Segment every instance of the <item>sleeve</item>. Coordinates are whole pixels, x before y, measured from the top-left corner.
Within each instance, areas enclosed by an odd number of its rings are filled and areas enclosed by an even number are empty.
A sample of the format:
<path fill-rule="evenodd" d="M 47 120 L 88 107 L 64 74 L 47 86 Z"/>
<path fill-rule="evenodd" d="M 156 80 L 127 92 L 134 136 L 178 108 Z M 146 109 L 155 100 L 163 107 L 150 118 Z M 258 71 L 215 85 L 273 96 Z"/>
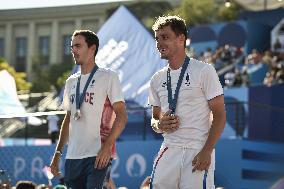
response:
<path fill-rule="evenodd" d="M 157 78 L 155 74 L 151 79 L 150 83 L 149 92 L 148 104 L 151 106 L 159 106 L 160 108 L 161 104 L 157 93 L 156 87 L 154 82 L 158 79 Z"/>
<path fill-rule="evenodd" d="M 122 88 L 118 75 L 114 72 L 111 71 L 109 74 L 109 81 L 107 89 L 107 94 L 111 103 L 112 104 L 116 102 L 123 101 L 124 103 L 124 97 L 122 92 Z"/>
<path fill-rule="evenodd" d="M 70 89 L 68 80 L 67 79 L 64 87 L 63 100 L 61 106 L 62 109 L 66 111 L 70 111 L 71 109 L 70 101 L 69 96 L 69 91 Z"/>
<path fill-rule="evenodd" d="M 210 100 L 218 96 L 223 95 L 223 89 L 219 80 L 219 78 L 215 69 L 212 65 L 207 64 L 202 70 L 201 73 L 201 86 L 207 100 Z"/>

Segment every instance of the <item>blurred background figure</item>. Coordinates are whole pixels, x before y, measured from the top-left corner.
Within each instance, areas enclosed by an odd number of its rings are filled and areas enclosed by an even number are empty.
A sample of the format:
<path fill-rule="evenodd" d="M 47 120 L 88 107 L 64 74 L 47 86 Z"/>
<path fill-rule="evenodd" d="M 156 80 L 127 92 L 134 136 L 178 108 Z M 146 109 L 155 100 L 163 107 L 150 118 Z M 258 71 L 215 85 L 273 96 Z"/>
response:
<path fill-rule="evenodd" d="M 34 182 L 25 180 L 20 180 L 22 181 L 18 181 L 16 184 L 15 189 L 37 189 L 37 186 Z"/>
<path fill-rule="evenodd" d="M 59 130 L 58 125 L 59 118 L 56 114 L 54 115 L 49 115 L 47 116 L 48 124 L 48 133 L 50 137 L 52 144 L 56 143 L 56 141 L 58 137 Z"/>
<path fill-rule="evenodd" d="M 0 189 L 6 189 L 11 188 L 11 180 L 8 174 L 4 170 L 0 169 Z"/>

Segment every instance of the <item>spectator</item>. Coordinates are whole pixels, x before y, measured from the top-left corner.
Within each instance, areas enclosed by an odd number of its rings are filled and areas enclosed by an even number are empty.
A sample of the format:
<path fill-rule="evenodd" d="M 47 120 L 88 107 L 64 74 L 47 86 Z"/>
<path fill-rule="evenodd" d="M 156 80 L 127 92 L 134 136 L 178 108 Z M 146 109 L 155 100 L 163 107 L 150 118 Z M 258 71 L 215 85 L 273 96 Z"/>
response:
<path fill-rule="evenodd" d="M 284 68 L 282 64 L 279 64 L 278 67 L 279 69 L 276 73 L 275 79 L 277 84 L 281 84 L 284 83 Z"/>
<path fill-rule="evenodd" d="M 48 121 L 48 133 L 50 137 L 52 144 L 56 143 L 56 141 L 58 137 L 59 130 L 58 125 L 59 117 L 55 114 L 53 115 L 48 115 L 47 119 Z"/>
<path fill-rule="evenodd" d="M 273 50 L 276 52 L 281 52 L 282 47 L 282 43 L 281 45 L 279 38 L 277 38 L 273 46 Z"/>
<path fill-rule="evenodd" d="M 270 66 L 272 61 L 272 55 L 271 51 L 265 51 L 264 56 L 262 58 L 262 62 L 267 65 Z"/>
<path fill-rule="evenodd" d="M 225 46 L 222 53 L 221 54 L 221 60 L 227 64 L 229 64 L 230 63 L 232 59 L 232 55 L 230 50 L 230 46 L 229 45 L 225 45 Z"/>
<path fill-rule="evenodd" d="M 243 83 L 241 72 L 237 69 L 236 68 L 235 72 L 233 84 L 233 86 L 241 86 Z"/>
<path fill-rule="evenodd" d="M 20 180 L 22 181 L 18 181 L 16 184 L 15 189 L 36 189 L 37 185 L 33 182 L 32 181 Z"/>
<path fill-rule="evenodd" d="M 251 85 L 250 84 L 250 80 L 249 75 L 247 70 L 247 66 L 246 68 L 245 66 L 241 74 L 242 85 L 247 86 Z"/>
<path fill-rule="evenodd" d="M 225 85 L 228 87 L 232 87 L 234 85 L 235 79 L 235 73 L 233 72 L 229 72 L 225 74 L 224 77 L 225 81 Z"/>

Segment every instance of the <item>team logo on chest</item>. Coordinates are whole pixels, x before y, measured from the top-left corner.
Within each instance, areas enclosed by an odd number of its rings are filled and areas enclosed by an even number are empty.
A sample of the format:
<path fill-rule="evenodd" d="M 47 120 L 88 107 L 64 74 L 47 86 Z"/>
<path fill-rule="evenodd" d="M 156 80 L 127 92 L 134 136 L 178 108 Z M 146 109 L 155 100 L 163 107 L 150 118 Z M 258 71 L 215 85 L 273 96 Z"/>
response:
<path fill-rule="evenodd" d="M 75 100 L 75 94 L 71 94 L 73 95 L 70 95 L 70 102 L 73 104 Z"/>
<path fill-rule="evenodd" d="M 189 73 L 187 73 L 186 78 L 186 80 L 185 85 L 188 86 L 190 85 L 190 80 L 189 82 L 190 76 L 189 78 Z"/>
<path fill-rule="evenodd" d="M 90 88 L 93 88 L 94 87 L 95 79 L 92 79 L 91 83 L 90 84 Z"/>

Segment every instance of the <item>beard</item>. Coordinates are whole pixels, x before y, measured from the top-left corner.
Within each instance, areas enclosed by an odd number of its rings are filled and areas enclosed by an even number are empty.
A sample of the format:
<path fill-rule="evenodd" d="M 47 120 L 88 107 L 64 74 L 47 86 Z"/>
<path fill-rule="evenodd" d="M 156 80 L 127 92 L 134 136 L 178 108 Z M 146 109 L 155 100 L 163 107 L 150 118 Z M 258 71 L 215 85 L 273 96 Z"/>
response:
<path fill-rule="evenodd" d="M 78 65 L 82 65 L 82 62 L 76 61 L 75 59 L 75 64 Z"/>
<path fill-rule="evenodd" d="M 78 61 L 78 57 L 73 57 L 76 65 L 82 65 L 82 63 L 79 59 Z"/>
<path fill-rule="evenodd" d="M 163 59 L 168 60 L 168 56 L 165 54 L 160 53 L 160 58 Z"/>

